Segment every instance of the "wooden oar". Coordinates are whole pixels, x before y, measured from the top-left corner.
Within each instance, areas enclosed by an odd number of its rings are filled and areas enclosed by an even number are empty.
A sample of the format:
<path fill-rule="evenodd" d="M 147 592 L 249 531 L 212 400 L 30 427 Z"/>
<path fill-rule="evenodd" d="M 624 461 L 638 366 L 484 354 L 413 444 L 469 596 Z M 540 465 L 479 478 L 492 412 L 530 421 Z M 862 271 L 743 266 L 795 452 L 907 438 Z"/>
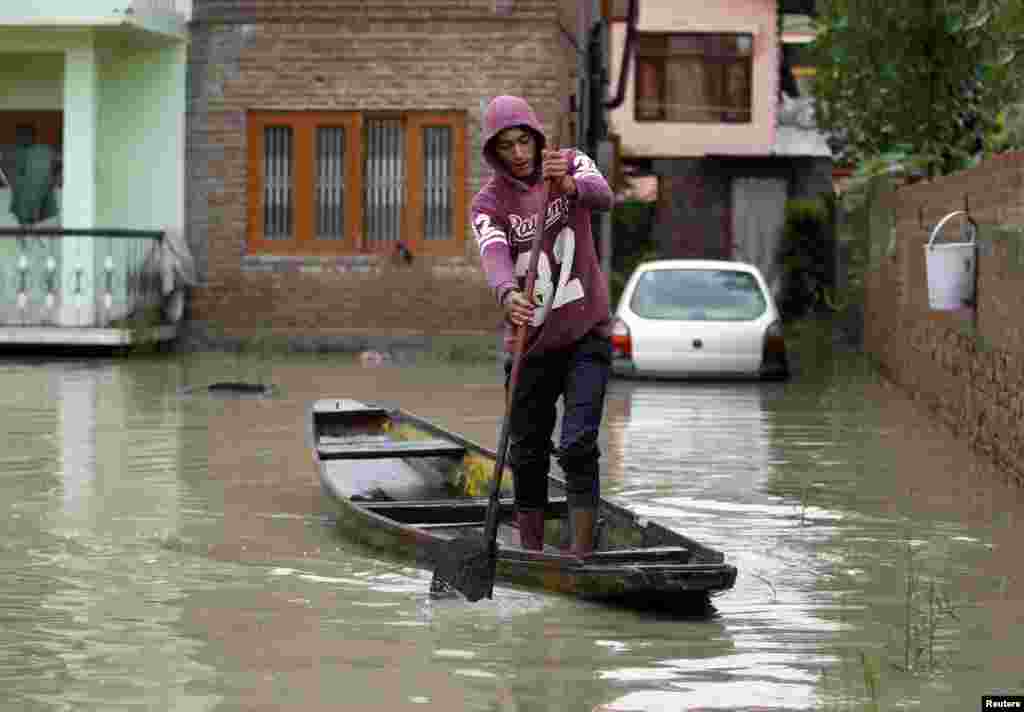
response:
<path fill-rule="evenodd" d="M 482 537 L 475 533 L 459 536 L 439 555 L 431 586 L 431 591 L 454 589 L 462 593 L 472 603 L 484 597 L 492 598 L 496 569 L 497 546 L 496 541 L 500 509 L 499 494 L 508 446 L 513 402 L 529 325 L 523 324 L 516 329 L 505 410 L 499 437 L 496 460 Z M 537 221 L 537 229 L 530 253 L 524 294 L 532 301 L 550 191 L 550 180 L 543 183 L 540 215 Z"/>

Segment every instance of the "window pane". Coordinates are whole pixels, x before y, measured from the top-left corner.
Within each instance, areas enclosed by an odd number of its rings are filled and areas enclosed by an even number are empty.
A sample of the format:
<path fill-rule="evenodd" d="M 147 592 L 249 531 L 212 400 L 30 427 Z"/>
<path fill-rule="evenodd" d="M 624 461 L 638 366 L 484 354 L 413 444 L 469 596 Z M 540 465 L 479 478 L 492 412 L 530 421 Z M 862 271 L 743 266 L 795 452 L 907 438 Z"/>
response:
<path fill-rule="evenodd" d="M 404 127 L 400 119 L 369 119 L 366 123 L 366 141 L 364 183 L 364 213 L 365 235 L 368 245 L 372 246 L 383 242 L 393 242 L 400 239 L 405 197 Z"/>
<path fill-rule="evenodd" d="M 729 270 L 666 270 L 647 271 L 640 279 L 630 302 L 630 309 L 643 318 L 700 321 L 743 321 L 757 319 L 767 309 L 767 301 L 755 277 L 749 273 Z"/>
<path fill-rule="evenodd" d="M 751 85 L 753 38 L 747 34 L 701 33 L 679 33 L 668 35 L 640 34 L 635 82 L 636 90 L 636 120 L 710 123 L 751 121 Z"/>
<path fill-rule="evenodd" d="M 286 126 L 267 126 L 264 131 L 264 235 L 266 239 L 291 239 L 293 232 L 293 199 L 294 191 L 292 169 L 293 135 L 292 127 Z"/>
<path fill-rule="evenodd" d="M 728 122 L 749 122 L 751 118 L 751 69 L 749 64 L 741 61 L 736 61 L 723 66 L 724 77 L 722 103 L 723 107 L 722 120 Z"/>
<path fill-rule="evenodd" d="M 423 128 L 424 157 L 423 230 L 425 240 L 445 240 L 452 237 L 451 212 L 452 198 L 451 173 L 451 128 L 447 126 L 433 126 Z"/>
<path fill-rule="evenodd" d="M 713 76 L 706 68 L 700 57 L 675 58 L 667 62 L 665 73 L 665 90 L 663 98 L 665 120 L 680 122 L 711 122 L 717 119 L 707 100 L 712 93 Z"/>
<path fill-rule="evenodd" d="M 317 178 L 316 191 L 317 239 L 339 240 L 343 238 L 345 226 L 344 214 L 345 178 L 344 164 L 345 154 L 345 130 L 340 127 L 319 127 L 317 131 Z"/>
<path fill-rule="evenodd" d="M 662 94 L 662 88 L 664 66 L 663 62 L 650 59 L 642 59 L 638 61 L 636 76 L 636 117 L 641 120 L 664 120 L 664 108 Z"/>

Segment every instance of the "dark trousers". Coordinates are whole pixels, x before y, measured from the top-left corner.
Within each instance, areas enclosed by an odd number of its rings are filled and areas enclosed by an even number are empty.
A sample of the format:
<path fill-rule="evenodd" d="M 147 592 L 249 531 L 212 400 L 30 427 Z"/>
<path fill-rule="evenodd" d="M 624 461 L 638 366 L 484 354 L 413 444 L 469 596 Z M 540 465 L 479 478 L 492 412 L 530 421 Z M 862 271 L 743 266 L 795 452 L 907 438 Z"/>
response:
<path fill-rule="evenodd" d="M 566 475 L 567 499 L 570 507 L 595 508 L 600 497 L 598 435 L 603 413 L 604 400 L 611 367 L 611 346 L 608 337 L 590 333 L 568 348 L 522 359 L 511 415 L 508 459 L 513 472 L 516 503 L 519 510 L 545 509 L 548 501 L 548 478 L 552 450 L 552 437 L 557 417 L 556 404 L 559 397 L 563 398 L 563 412 L 559 447 L 555 455 Z M 505 362 L 506 388 L 511 374 L 511 356 Z"/>

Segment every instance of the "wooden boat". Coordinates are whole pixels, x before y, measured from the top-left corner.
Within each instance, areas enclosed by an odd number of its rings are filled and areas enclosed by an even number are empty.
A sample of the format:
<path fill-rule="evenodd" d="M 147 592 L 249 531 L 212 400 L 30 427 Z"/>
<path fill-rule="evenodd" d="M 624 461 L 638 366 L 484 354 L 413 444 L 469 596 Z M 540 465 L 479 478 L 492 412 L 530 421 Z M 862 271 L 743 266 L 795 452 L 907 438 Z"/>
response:
<path fill-rule="evenodd" d="M 432 568 L 451 540 L 473 528 L 482 532 L 496 453 L 403 410 L 343 399 L 321 399 L 313 404 L 309 421 L 310 443 L 323 490 L 336 503 L 338 528 L 354 540 Z M 498 537 L 497 582 L 641 606 L 681 605 L 732 588 L 738 570 L 724 561 L 723 554 L 602 498 L 599 509 L 596 552 L 581 560 L 566 551 L 568 533 L 565 481 L 551 474 L 544 551 L 520 549 L 511 494 L 512 475 L 506 471 L 503 480 Z"/>

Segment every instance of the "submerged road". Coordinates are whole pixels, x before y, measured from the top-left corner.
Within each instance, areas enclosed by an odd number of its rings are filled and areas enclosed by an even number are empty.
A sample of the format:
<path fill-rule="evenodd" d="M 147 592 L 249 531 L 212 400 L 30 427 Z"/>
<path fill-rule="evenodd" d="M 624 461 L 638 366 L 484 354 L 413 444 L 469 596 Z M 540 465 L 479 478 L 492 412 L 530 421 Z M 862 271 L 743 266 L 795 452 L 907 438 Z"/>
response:
<path fill-rule="evenodd" d="M 609 395 L 603 443 L 603 493 L 724 552 L 740 571 L 735 589 L 713 600 L 718 615 L 702 620 L 677 619 L 501 587 L 491 602 L 432 601 L 428 595 L 430 574 L 346 542 L 334 529 L 303 439 L 305 410 L 316 397 L 342 396 L 397 404 L 491 447 L 495 443 L 503 399 L 497 366 L 438 363 L 377 366 L 342 356 L 257 357 L 201 354 L 149 359 L 0 361 L 0 417 L 6 442 L 0 452 L 0 501 L 5 529 L 0 544 L 0 709 L 35 710 L 512 710 L 977 709 L 983 694 L 1024 692 L 1024 590 L 1019 572 L 1024 540 L 1024 495 L 875 374 L 860 356 L 845 353 L 786 384 L 699 384 L 614 381 Z M 273 382 L 271 397 L 209 395 L 204 384 L 239 380 Z"/>

